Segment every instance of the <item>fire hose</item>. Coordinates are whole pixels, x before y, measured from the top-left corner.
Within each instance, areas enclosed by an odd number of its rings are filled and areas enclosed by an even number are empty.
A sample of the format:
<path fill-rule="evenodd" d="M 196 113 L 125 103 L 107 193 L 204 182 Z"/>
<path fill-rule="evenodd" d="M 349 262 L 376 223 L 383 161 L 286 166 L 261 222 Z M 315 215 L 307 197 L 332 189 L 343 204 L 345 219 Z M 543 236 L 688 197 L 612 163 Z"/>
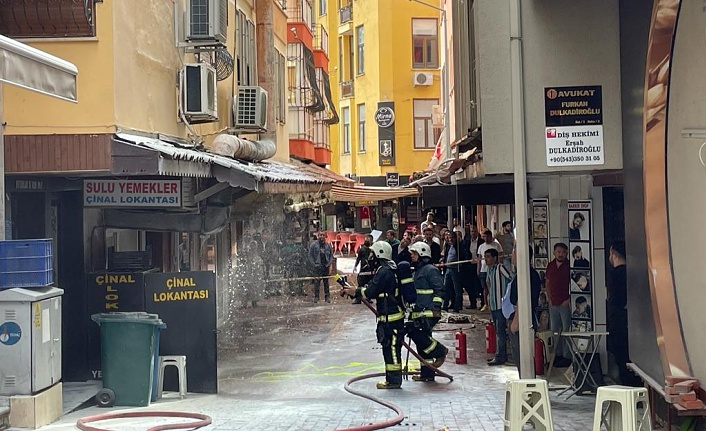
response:
<path fill-rule="evenodd" d="M 347 381 L 344 387 L 346 391 L 354 395 L 367 399 L 390 409 L 396 412 L 397 416 L 387 420 L 366 425 L 334 430 L 337 431 L 369 431 L 382 429 L 394 426 L 400 423 L 404 420 L 404 413 L 401 408 L 393 403 L 363 392 L 353 389 L 350 384 L 371 378 L 382 377 L 386 375 L 385 373 L 374 373 L 355 377 Z M 438 376 L 446 378 L 451 382 L 454 377 L 435 367 L 419 355 L 407 342 L 403 340 L 402 345 L 425 366 L 431 369 Z M 361 302 L 377 316 L 377 311 L 367 299 L 361 297 Z M 348 287 L 345 279 L 339 277 L 335 279 L 344 287 Z M 411 374 L 419 374 L 419 372 L 411 372 L 405 367 L 405 377 Z"/>
<path fill-rule="evenodd" d="M 178 418 L 197 419 L 197 421 L 191 422 L 168 424 L 158 425 L 148 428 L 147 431 L 157 431 L 186 429 L 195 430 L 206 426 L 212 423 L 212 419 L 206 415 L 194 413 L 180 412 L 152 411 L 144 411 L 142 412 L 115 412 L 95 415 L 82 418 L 77 421 L 76 425 L 80 430 L 87 431 L 110 431 L 110 430 L 89 425 L 91 423 L 109 420 L 131 418 L 144 418 L 148 417 L 155 418 Z"/>

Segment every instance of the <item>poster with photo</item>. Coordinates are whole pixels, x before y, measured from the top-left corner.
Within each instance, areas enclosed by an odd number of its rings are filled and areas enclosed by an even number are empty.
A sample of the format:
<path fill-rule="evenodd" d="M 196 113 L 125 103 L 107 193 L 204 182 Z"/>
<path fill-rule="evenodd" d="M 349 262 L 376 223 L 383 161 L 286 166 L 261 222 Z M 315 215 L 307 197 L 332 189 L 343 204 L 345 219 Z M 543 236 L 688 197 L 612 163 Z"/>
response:
<path fill-rule="evenodd" d="M 591 278 L 591 274 L 590 270 L 571 270 L 570 281 L 570 291 L 573 293 L 592 293 Z"/>
<path fill-rule="evenodd" d="M 593 331 L 595 326 L 593 308 L 594 304 L 593 287 L 593 261 L 592 203 L 590 200 L 568 201 L 567 210 L 569 247 L 570 281 L 572 319 L 572 330 L 582 332 Z"/>
<path fill-rule="evenodd" d="M 589 269 L 591 266 L 590 259 L 591 243 L 587 241 L 581 242 L 569 242 L 570 262 L 570 267 L 573 269 Z"/>
<path fill-rule="evenodd" d="M 546 239 L 548 238 L 548 234 L 547 223 L 545 222 L 533 222 L 533 227 L 534 239 Z"/>
<path fill-rule="evenodd" d="M 534 251 L 534 258 L 549 258 L 549 248 L 547 239 L 536 239 L 533 241 Z"/>
<path fill-rule="evenodd" d="M 545 317 L 544 325 L 540 324 L 540 328 L 549 328 L 548 323 L 549 317 L 547 296 L 545 289 L 546 270 L 549 260 L 550 254 L 549 250 L 550 246 L 549 235 L 549 220 L 548 199 L 533 199 L 531 202 L 532 209 L 530 213 L 532 217 L 531 222 L 531 242 L 533 255 L 532 264 L 540 276 L 540 281 L 541 291 L 538 309 L 541 310 L 539 315 Z"/>

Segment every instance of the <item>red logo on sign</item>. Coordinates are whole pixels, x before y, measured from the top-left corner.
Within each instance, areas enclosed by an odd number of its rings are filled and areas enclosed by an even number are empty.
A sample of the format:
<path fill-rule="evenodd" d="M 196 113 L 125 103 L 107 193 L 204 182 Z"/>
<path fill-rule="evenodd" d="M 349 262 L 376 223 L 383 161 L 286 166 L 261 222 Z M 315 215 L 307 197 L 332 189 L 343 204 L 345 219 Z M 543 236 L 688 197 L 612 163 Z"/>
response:
<path fill-rule="evenodd" d="M 547 129 L 546 133 L 546 137 L 549 138 L 556 138 L 557 136 L 556 129 L 552 128 L 551 129 Z"/>

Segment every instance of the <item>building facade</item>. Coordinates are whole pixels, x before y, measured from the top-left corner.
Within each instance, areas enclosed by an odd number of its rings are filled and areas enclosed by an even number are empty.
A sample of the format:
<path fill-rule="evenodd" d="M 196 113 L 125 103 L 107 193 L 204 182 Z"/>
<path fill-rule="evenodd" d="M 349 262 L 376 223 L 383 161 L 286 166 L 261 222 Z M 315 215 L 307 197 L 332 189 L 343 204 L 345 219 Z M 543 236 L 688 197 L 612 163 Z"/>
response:
<path fill-rule="evenodd" d="M 105 0 L 101 2 L 58 1 L 39 13 L 31 1 L 12 2 L 0 6 L 1 32 L 74 63 L 81 72 L 77 84 L 78 104 L 59 103 L 12 87 L 4 88 L 5 153 L 8 239 L 54 238 L 55 284 L 66 289 L 64 300 L 64 378 L 68 381 L 91 379 L 86 344 L 90 327 L 90 275 L 98 272 L 151 269 L 167 272 L 206 270 L 216 272 L 217 324 L 226 324 L 230 310 L 239 300 L 238 261 L 255 241 L 265 250 L 288 233 L 271 227 L 287 225 L 286 205 L 300 209 L 304 201 L 324 200 L 332 182 L 290 158 L 287 94 L 287 12 L 283 1 L 226 0 L 151 2 Z M 298 241 L 308 244 L 308 223 Z"/>

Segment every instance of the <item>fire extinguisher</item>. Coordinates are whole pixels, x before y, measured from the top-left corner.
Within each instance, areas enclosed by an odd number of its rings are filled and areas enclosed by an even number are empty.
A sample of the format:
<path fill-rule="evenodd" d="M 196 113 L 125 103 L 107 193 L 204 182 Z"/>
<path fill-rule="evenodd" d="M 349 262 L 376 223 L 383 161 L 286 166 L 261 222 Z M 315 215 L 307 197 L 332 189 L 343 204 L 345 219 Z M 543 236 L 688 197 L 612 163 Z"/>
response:
<path fill-rule="evenodd" d="M 455 346 L 456 350 L 455 355 L 455 360 L 456 364 L 467 364 L 467 343 L 466 334 L 460 329 L 455 335 Z"/>
<path fill-rule="evenodd" d="M 485 328 L 486 330 L 486 348 L 488 354 L 495 354 L 496 350 L 496 334 L 494 326 L 492 323 L 488 323 Z"/>
<path fill-rule="evenodd" d="M 539 338 L 535 338 L 534 343 L 534 355 L 535 375 L 545 375 L 545 353 L 544 344 L 543 340 Z"/>

